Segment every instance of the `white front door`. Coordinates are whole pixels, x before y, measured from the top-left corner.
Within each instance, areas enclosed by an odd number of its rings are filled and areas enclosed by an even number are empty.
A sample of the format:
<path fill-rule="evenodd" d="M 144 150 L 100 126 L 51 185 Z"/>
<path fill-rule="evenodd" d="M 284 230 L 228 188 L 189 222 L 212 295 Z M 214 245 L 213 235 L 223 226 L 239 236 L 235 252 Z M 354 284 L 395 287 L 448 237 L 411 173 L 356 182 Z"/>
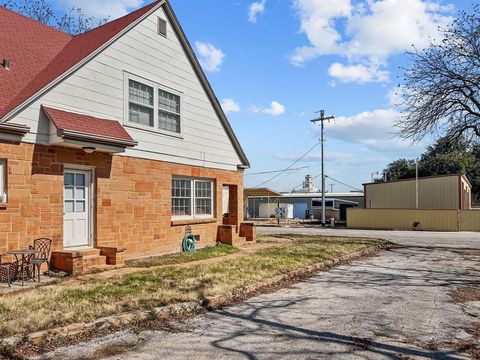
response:
<path fill-rule="evenodd" d="M 90 217 L 91 205 L 90 201 L 91 197 L 91 172 L 82 170 L 65 169 L 64 174 L 64 248 L 91 246 L 90 235 L 90 228 L 91 224 Z"/>

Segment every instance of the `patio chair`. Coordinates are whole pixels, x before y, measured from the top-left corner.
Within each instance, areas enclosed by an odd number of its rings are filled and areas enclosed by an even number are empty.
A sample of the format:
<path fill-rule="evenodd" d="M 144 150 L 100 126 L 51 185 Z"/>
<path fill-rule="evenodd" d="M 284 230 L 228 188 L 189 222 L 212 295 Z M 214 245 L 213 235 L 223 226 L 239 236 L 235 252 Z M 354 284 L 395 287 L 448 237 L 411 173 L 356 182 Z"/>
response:
<path fill-rule="evenodd" d="M 31 258 L 30 263 L 33 267 L 33 276 L 35 276 L 35 267 L 38 271 L 38 280 L 40 283 L 40 277 L 41 267 L 43 263 L 47 263 L 48 274 L 50 271 L 50 256 L 51 250 L 52 240 L 47 238 L 41 238 L 33 240 L 33 246 L 30 246 L 30 248 L 39 251 Z"/>
<path fill-rule="evenodd" d="M 24 279 L 22 280 L 22 284 L 23 286 L 23 281 L 33 279 L 35 282 L 35 268 L 32 262 L 33 258 L 33 254 L 30 254 L 25 256 L 23 262 L 23 274 L 22 271 L 22 259 L 19 259 L 13 262 L 13 265 L 15 273 L 15 280 Z"/>
<path fill-rule="evenodd" d="M 0 254 L 0 281 L 1 283 L 6 282 L 8 285 L 8 287 L 11 287 L 11 283 L 15 277 L 16 272 L 15 270 L 16 268 L 14 264 L 10 262 L 6 263 L 2 263 L 2 254 Z"/>

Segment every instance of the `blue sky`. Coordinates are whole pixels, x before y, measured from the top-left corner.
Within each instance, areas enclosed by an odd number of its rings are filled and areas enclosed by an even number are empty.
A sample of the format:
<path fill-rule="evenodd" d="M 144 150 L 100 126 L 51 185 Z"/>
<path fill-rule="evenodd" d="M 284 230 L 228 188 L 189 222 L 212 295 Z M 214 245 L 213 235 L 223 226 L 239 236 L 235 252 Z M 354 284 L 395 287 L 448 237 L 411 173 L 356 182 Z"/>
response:
<path fill-rule="evenodd" d="M 419 144 L 411 144 L 394 136 L 392 127 L 399 115 L 394 94 L 402 72 L 399 68 L 408 64 L 408 59 L 404 52 L 413 44 L 419 48 L 425 46 L 430 38 L 438 39 L 437 27 L 447 25 L 461 8 L 469 8 L 467 1 L 430 0 L 170 0 L 192 45 L 196 50 L 217 96 L 223 104 L 232 125 L 253 166 L 246 174 L 246 186 L 255 186 L 267 180 L 272 175 L 249 175 L 258 172 L 286 168 L 317 141 L 319 133 L 309 121 L 320 108 L 337 117 L 336 121 L 327 126 L 326 161 L 326 174 L 356 188 L 370 180 L 372 173 L 382 170 L 387 163 L 400 157 L 416 157 L 432 139 L 427 139 Z M 56 0 L 59 8 L 77 4 L 91 15 L 116 17 L 147 3 L 140 0 Z M 278 190 L 287 191 L 300 184 L 307 171 L 316 176 L 320 173 L 319 148 L 294 167 L 310 167 L 285 174 L 264 185 Z M 347 187 L 336 183 L 333 191 L 349 191 Z"/>

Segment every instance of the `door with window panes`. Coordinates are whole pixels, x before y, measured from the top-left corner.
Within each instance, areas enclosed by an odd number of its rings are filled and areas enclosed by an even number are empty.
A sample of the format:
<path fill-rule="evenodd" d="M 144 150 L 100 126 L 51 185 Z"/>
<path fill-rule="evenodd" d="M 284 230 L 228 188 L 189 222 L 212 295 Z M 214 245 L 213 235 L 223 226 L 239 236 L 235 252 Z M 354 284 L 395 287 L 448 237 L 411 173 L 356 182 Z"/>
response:
<path fill-rule="evenodd" d="M 91 233 L 90 228 L 91 224 L 90 217 L 91 205 L 90 201 L 91 183 L 91 171 L 75 170 L 66 169 L 64 173 L 64 247 L 67 248 L 92 246 L 90 236 Z"/>

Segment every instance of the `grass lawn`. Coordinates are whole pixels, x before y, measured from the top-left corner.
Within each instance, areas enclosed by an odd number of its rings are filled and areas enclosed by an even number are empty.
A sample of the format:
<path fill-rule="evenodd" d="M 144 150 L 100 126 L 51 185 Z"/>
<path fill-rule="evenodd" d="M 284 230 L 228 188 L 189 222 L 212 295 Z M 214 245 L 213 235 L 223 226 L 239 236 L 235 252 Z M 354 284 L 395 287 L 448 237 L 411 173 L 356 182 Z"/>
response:
<path fill-rule="evenodd" d="M 39 288 L 19 294 L 11 294 L 0 297 L 0 337 L 52 328 L 82 321 L 89 321 L 105 316 L 128 311 L 151 308 L 179 302 L 198 300 L 223 293 L 283 273 L 305 266 L 318 263 L 383 243 L 381 240 L 364 239 L 298 236 L 288 236 L 293 240 L 287 243 L 259 250 L 248 256 L 213 263 L 178 267 L 170 266 L 142 271 L 108 279 L 94 280 L 78 285 L 55 285 L 43 288 Z"/>
<path fill-rule="evenodd" d="M 221 245 L 206 247 L 204 248 L 192 253 L 181 253 L 169 255 L 153 257 L 143 259 L 128 261 L 127 264 L 128 267 L 137 267 L 144 268 L 167 265 L 171 265 L 182 264 L 194 261 L 202 260 L 219 257 L 239 252 L 239 249 L 225 244 L 219 244 Z"/>

